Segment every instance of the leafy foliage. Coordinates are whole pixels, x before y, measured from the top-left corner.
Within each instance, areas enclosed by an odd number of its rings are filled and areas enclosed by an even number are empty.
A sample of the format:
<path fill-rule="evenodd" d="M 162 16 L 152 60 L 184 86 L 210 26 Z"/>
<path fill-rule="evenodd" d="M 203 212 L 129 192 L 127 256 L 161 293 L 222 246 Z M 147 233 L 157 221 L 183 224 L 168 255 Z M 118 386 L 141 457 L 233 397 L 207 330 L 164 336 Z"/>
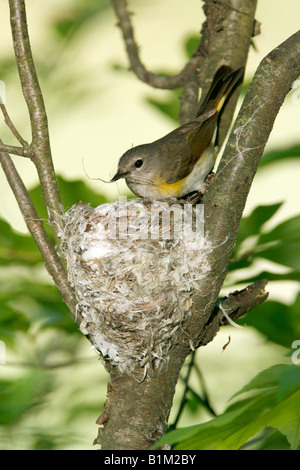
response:
<path fill-rule="evenodd" d="M 249 267 L 256 258 L 263 258 L 278 264 L 286 266 L 292 269 L 294 273 L 298 272 L 300 264 L 299 250 L 300 216 L 296 216 L 281 223 L 274 228 L 268 231 L 263 230 L 263 225 L 274 215 L 282 204 L 275 204 L 270 206 L 258 206 L 251 215 L 243 219 L 241 223 L 238 235 L 237 242 L 233 255 L 230 269 L 236 269 Z M 286 277 L 284 273 L 282 278 Z M 280 280 L 278 275 L 277 280 Z"/>
<path fill-rule="evenodd" d="M 290 445 L 291 449 L 297 449 L 300 445 L 300 434 L 299 430 L 300 414 L 300 409 L 298 405 L 300 397 L 300 368 L 294 365 L 277 365 L 260 373 L 237 393 L 234 398 L 239 397 L 223 414 L 205 423 L 198 425 L 173 431 L 164 436 L 157 446 L 161 446 L 165 443 L 172 444 L 175 449 L 182 450 L 198 449 L 205 450 L 237 450 L 252 437 L 259 433 L 265 426 L 276 429 L 285 436 Z M 246 392 L 253 392 L 245 397 Z"/>
<path fill-rule="evenodd" d="M 296 159 L 300 157 L 300 145 L 297 144 L 292 146 L 285 148 L 273 150 L 265 153 L 262 158 L 260 163 L 260 167 L 262 167 L 271 164 L 275 162 L 280 161 L 287 159 L 292 159 L 296 158 Z"/>
<path fill-rule="evenodd" d="M 70 39 L 81 31 L 82 27 L 97 15 L 101 14 L 106 10 L 111 7 L 109 0 L 90 0 L 83 2 L 80 0 L 76 0 L 68 9 L 65 13 L 65 15 L 53 22 L 53 27 L 60 40 Z"/>
<path fill-rule="evenodd" d="M 38 370 L 28 373 L 18 380 L 1 380 L 0 401 L 0 425 L 12 425 L 17 423 L 22 417 L 26 413 L 32 408 L 38 405 L 41 400 L 45 398 L 45 394 L 49 391 L 49 386 L 46 374 Z"/>
<path fill-rule="evenodd" d="M 22 263 L 21 264 L 35 265 L 34 264 L 41 262 L 41 257 L 32 238 L 25 235 L 20 234 L 13 231 L 9 224 L 3 220 L 0 220 L 0 266 Z"/>

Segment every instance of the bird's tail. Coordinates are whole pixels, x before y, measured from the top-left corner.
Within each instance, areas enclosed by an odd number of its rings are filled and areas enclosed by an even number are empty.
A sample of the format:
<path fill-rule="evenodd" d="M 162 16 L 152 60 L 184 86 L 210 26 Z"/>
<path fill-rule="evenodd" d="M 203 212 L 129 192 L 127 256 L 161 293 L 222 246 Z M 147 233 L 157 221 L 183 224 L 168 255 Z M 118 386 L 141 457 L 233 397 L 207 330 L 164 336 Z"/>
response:
<path fill-rule="evenodd" d="M 210 88 L 205 99 L 201 105 L 198 114 L 198 116 L 210 110 L 211 109 L 215 109 L 219 112 L 221 109 L 229 94 L 233 88 L 243 75 L 244 73 L 244 66 L 238 69 L 233 71 L 229 66 L 223 65 L 216 72 L 214 77 Z"/>

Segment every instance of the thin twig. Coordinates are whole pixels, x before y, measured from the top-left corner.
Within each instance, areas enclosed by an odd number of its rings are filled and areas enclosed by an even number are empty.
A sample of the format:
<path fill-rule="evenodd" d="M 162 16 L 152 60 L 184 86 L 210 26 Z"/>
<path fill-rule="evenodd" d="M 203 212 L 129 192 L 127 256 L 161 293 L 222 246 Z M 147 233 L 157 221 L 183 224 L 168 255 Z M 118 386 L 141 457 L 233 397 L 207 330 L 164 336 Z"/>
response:
<path fill-rule="evenodd" d="M 204 328 L 201 328 L 201 334 L 199 344 L 196 346 L 203 346 L 212 340 L 220 328 L 220 327 L 229 323 L 228 317 L 232 321 L 240 317 L 256 307 L 266 300 L 268 296 L 268 292 L 265 291 L 266 286 L 268 281 L 265 279 L 256 281 L 244 289 L 234 292 L 217 304 L 213 310 Z M 224 316 L 224 311 L 226 312 L 226 316 Z M 195 336 L 198 337 L 198 331 Z"/>
<path fill-rule="evenodd" d="M 227 297 L 222 300 L 217 306 L 221 311 L 221 324 L 226 324 L 230 323 L 227 317 L 228 315 L 231 321 L 242 316 L 263 302 L 268 298 L 268 292 L 264 291 L 268 282 L 267 279 L 262 279 L 254 282 L 254 283 L 239 291 L 236 291 L 232 293 Z M 224 310 L 227 313 L 224 317 Z"/>
<path fill-rule="evenodd" d="M 139 79 L 155 88 L 168 89 L 174 89 L 183 85 L 186 77 L 187 69 L 192 66 L 195 70 L 196 66 L 192 60 L 177 74 L 170 76 L 157 75 L 147 70 L 141 61 L 139 54 L 139 49 L 135 40 L 132 24 L 130 19 L 130 15 L 126 8 L 127 4 L 126 0 L 111 0 L 119 21 L 118 25 L 122 31 L 131 68 Z"/>
<path fill-rule="evenodd" d="M 186 378 L 182 379 L 185 384 L 184 392 L 183 393 L 178 411 L 174 421 L 169 427 L 169 431 L 176 429 L 178 422 L 183 411 L 185 405 L 187 401 L 188 383 L 192 369 L 194 364 L 195 352 L 197 351 L 193 351 L 191 354 L 187 372 L 185 377 Z"/>
<path fill-rule="evenodd" d="M 0 146 L 0 151 L 7 152 L 16 155 L 28 158 L 33 158 L 33 153 L 31 148 L 27 141 L 23 139 L 13 123 L 10 117 L 6 108 L 5 104 L 0 102 L 0 108 L 2 112 L 4 117 L 4 121 L 13 134 L 22 146 L 23 147 L 19 147 L 1 143 Z"/>
<path fill-rule="evenodd" d="M 184 407 L 187 402 L 187 392 L 191 392 L 198 401 L 208 412 L 214 416 L 218 416 L 210 404 L 210 400 L 209 400 L 206 388 L 203 377 L 199 368 L 195 360 L 196 350 L 191 353 L 191 358 L 186 376 L 183 379 L 180 374 L 179 378 L 184 382 L 185 386 L 178 412 L 174 421 L 168 430 L 176 429 L 179 419 L 183 411 Z M 201 384 L 201 388 L 203 392 L 203 397 L 198 393 L 190 386 L 189 381 L 192 370 L 196 372 L 200 380 Z"/>
<path fill-rule="evenodd" d="M 203 375 L 197 362 L 195 360 L 194 363 L 194 370 L 197 374 L 200 382 L 200 386 L 204 397 L 200 397 L 202 401 L 201 402 L 206 409 L 214 416 L 217 416 L 217 414 L 212 407 L 210 403 L 209 395 L 207 389 Z M 193 390 L 190 391 L 197 396 L 196 392 Z"/>
<path fill-rule="evenodd" d="M 198 393 L 188 384 L 186 385 L 187 391 L 188 391 L 192 394 L 203 407 L 206 408 L 207 411 L 214 416 L 218 416 L 217 415 L 210 405 L 209 400 L 208 402 L 208 397 L 205 396 L 203 397 Z M 178 377 L 182 380 L 183 380 L 180 376 Z"/>
<path fill-rule="evenodd" d="M 32 139 L 31 148 L 34 155 L 34 161 L 38 174 L 54 237 L 57 243 L 59 243 L 58 233 L 62 229 L 63 221 L 63 207 L 54 170 L 49 139 L 48 122 L 43 98 L 36 72 L 31 50 L 27 24 L 25 4 L 24 0 L 9 0 L 11 28 L 12 32 L 14 49 L 23 93 L 28 109 L 31 123 Z"/>
<path fill-rule="evenodd" d="M 13 134 L 19 142 L 23 147 L 28 147 L 29 145 L 27 141 L 23 139 L 11 120 L 4 103 L 0 103 L 0 107 L 2 112 L 4 116 L 4 120 L 7 125 Z"/>
<path fill-rule="evenodd" d="M 13 154 L 15 155 L 24 157 L 32 159 L 33 157 L 32 151 L 30 146 L 23 147 L 19 147 L 5 144 L 1 143 L 0 146 L 0 151 L 8 152 L 9 154 Z"/>

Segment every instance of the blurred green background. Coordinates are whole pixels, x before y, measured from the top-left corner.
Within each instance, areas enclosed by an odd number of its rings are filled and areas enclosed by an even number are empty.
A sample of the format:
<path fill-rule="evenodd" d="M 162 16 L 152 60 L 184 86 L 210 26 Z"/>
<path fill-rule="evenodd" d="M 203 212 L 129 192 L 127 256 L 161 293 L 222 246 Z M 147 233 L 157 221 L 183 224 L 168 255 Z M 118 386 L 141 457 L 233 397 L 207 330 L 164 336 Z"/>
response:
<path fill-rule="evenodd" d="M 78 200 L 96 205 L 129 193 L 124 183 L 107 185 L 87 178 L 112 178 L 121 154 L 133 145 L 155 140 L 175 128 L 178 109 L 177 93 L 151 89 L 130 73 L 121 37 L 109 0 L 57 0 L 45 1 L 31 0 L 26 6 L 33 53 L 48 113 L 53 157 L 66 210 Z M 5 343 L 5 364 L 0 365 L 0 449 L 91 449 L 98 427 L 95 422 L 101 411 L 106 395 L 107 374 L 89 343 L 78 330 L 44 268 L 34 244 L 26 233 L 25 225 L 4 176 L 0 171 L 1 205 L 0 220 L 0 340 Z M 191 376 L 187 402 L 178 426 L 193 425 L 212 418 L 212 414 L 196 394 L 208 400 L 215 414 L 223 413 L 231 397 L 258 373 L 277 364 L 291 365 L 292 342 L 300 338 L 299 297 L 300 263 L 300 190 L 298 182 L 300 173 L 299 94 L 296 87 L 288 95 L 277 119 L 249 197 L 237 244 L 222 296 L 261 277 L 269 278 L 270 300 L 241 320 L 244 328 L 224 327 L 210 344 L 196 352 L 196 365 Z M 178 72 L 190 54 L 204 19 L 200 1 L 160 0 L 130 1 L 129 8 L 136 13 L 132 18 L 145 66 L 155 72 Z M 262 34 L 254 39 L 256 49 L 251 49 L 246 74 L 246 86 L 260 61 L 269 51 L 297 30 L 300 7 L 298 0 L 278 1 L 259 0 L 256 18 L 262 22 Z M 11 118 L 22 135 L 30 141 L 29 120 L 19 84 L 12 47 L 7 2 L 0 2 L 0 79 L 6 83 L 6 102 Z M 25 159 L 13 157 L 25 183 L 30 188 L 40 216 L 46 219 L 33 165 Z M 284 433 L 262 431 L 257 448 L 285 448 L 289 446 Z M 179 382 L 170 421 L 176 417 L 184 386 Z M 1 120 L 0 133 L 4 142 L 16 144 Z M 222 349 L 230 337 L 231 341 L 226 350 Z"/>

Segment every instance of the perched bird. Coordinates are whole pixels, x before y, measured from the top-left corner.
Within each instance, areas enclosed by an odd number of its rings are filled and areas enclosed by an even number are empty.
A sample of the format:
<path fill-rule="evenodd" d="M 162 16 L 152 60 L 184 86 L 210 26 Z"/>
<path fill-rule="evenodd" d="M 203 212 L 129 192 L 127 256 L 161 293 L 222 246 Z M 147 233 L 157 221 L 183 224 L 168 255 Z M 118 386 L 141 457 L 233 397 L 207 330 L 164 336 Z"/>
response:
<path fill-rule="evenodd" d="M 125 178 L 126 183 L 133 193 L 142 198 L 153 200 L 162 200 L 172 198 L 180 199 L 194 192 L 199 193 L 205 192 L 207 185 L 205 181 L 214 166 L 217 154 L 216 139 L 218 127 L 218 116 L 229 94 L 243 75 L 244 69 L 240 68 L 234 71 L 229 67 L 224 65 L 217 70 L 207 95 L 200 108 L 196 118 L 154 142 L 137 146 L 125 152 L 119 160 L 117 172 L 110 182 Z"/>

